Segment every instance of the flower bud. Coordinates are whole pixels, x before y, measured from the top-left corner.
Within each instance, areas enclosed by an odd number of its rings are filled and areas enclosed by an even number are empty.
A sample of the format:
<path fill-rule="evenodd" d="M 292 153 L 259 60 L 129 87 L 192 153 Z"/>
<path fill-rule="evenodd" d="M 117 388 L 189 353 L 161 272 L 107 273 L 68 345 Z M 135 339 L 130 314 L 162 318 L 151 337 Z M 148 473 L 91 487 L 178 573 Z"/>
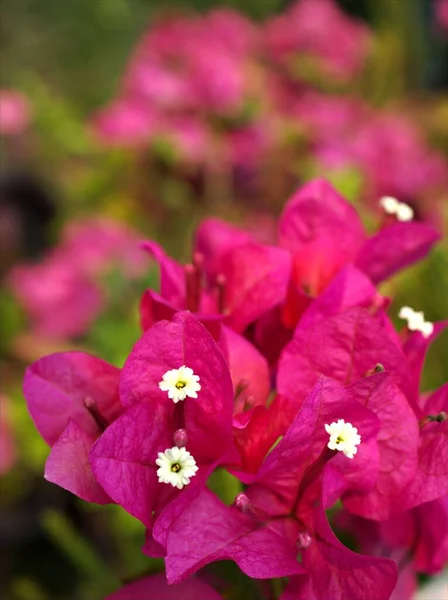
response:
<path fill-rule="evenodd" d="M 302 532 L 298 534 L 297 544 L 296 544 L 299 549 L 308 549 L 312 542 L 312 537 L 306 532 Z"/>
<path fill-rule="evenodd" d="M 109 424 L 106 418 L 103 416 L 98 408 L 97 404 L 90 396 L 84 397 L 83 403 L 85 407 L 91 415 L 97 426 L 101 431 L 105 431 Z"/>
<path fill-rule="evenodd" d="M 179 429 L 175 431 L 173 438 L 175 444 L 178 448 L 182 448 L 186 446 L 188 439 L 187 432 L 183 429 Z"/>
<path fill-rule="evenodd" d="M 247 514 L 252 514 L 255 512 L 252 504 L 247 496 L 243 493 L 240 493 L 235 497 L 234 504 L 242 513 Z"/>

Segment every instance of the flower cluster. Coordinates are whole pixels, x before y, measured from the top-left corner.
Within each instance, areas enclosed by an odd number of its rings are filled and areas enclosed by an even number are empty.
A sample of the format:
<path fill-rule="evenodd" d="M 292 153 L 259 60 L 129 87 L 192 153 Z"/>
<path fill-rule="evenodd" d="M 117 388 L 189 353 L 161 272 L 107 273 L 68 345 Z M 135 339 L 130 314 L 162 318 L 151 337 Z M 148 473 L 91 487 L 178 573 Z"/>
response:
<path fill-rule="evenodd" d="M 141 303 L 142 334 L 121 369 L 83 352 L 63 352 L 42 358 L 26 369 L 24 392 L 34 424 L 51 447 L 44 477 L 91 503 L 117 503 L 146 526 L 145 554 L 164 558 L 168 585 L 158 576 L 130 584 L 110 599 L 145 597 L 151 585 L 165 597 L 218 598 L 216 592 L 192 576 L 217 560 L 233 560 L 249 578 L 279 580 L 283 600 L 388 600 L 396 589 L 414 589 L 417 573 L 436 573 L 448 558 L 446 545 L 448 504 L 448 386 L 421 396 L 418 384 L 428 346 L 448 322 L 435 323 L 429 335 L 412 326 L 398 335 L 387 315 L 389 300 L 378 293 L 374 285 L 425 255 L 438 238 L 430 226 L 412 221 L 387 223 L 372 236 L 367 235 L 353 207 L 324 180 L 314 181 L 298 191 L 285 207 L 279 221 L 278 246 L 260 244 L 249 233 L 214 219 L 205 220 L 196 231 L 192 262 L 182 267 L 151 241 L 144 246 L 160 265 L 160 291 L 146 290 Z M 241 482 L 241 490 L 229 507 L 205 485 L 215 470 L 227 470 Z M 349 531 L 360 554 L 348 549 L 332 531 Z"/>
<path fill-rule="evenodd" d="M 68 339 L 78 337 L 85 333 L 103 309 L 105 304 L 104 286 L 99 285 L 99 277 L 116 268 L 123 272 L 128 280 L 136 278 L 146 270 L 147 264 L 139 247 L 139 239 L 135 233 L 122 224 L 106 219 L 92 219 L 83 221 L 72 222 L 65 228 L 61 242 L 56 248 L 47 254 L 41 262 L 16 265 L 8 274 L 8 283 L 15 297 L 25 310 L 31 322 L 32 329 L 37 335 L 52 339 Z"/>
<path fill-rule="evenodd" d="M 416 124 L 399 110 L 380 110 L 366 100 L 344 93 L 347 84 L 362 72 L 377 41 L 365 24 L 344 14 L 334 0 L 297 0 L 285 12 L 262 23 L 255 23 L 236 12 L 221 9 L 199 16 L 168 18 L 155 22 L 138 45 L 130 60 L 115 98 L 95 115 L 92 122 L 96 135 L 105 145 L 131 148 L 147 162 L 148 153 L 157 160 L 171 161 L 207 181 L 217 172 L 245 198 L 248 191 L 269 195 L 266 182 L 272 175 L 289 192 L 288 179 L 305 163 L 315 164 L 314 170 L 342 173 L 352 170 L 359 174 L 363 196 L 373 205 L 381 195 L 396 197 L 417 209 L 420 217 L 430 218 L 437 202 L 425 203 L 426 198 L 437 199 L 445 190 L 447 167 L 442 156 L 428 148 Z"/>

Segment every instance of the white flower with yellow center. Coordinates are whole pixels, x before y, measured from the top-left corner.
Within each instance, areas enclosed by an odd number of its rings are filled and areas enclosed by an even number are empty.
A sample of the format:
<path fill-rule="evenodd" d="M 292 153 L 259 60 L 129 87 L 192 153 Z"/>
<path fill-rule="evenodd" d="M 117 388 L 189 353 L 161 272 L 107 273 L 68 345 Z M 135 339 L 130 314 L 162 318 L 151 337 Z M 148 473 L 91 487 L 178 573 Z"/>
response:
<path fill-rule="evenodd" d="M 361 438 L 356 427 L 355 427 L 349 422 L 346 423 L 342 418 L 337 421 L 330 424 L 331 425 L 326 424 L 325 427 L 326 432 L 330 435 L 330 439 L 327 445 L 329 449 L 343 452 L 348 458 L 352 459 L 357 452 L 357 446 L 361 443 Z"/>
<path fill-rule="evenodd" d="M 163 452 L 158 452 L 158 457 L 155 462 L 160 467 L 157 471 L 158 481 L 162 483 L 170 484 L 174 487 L 181 489 L 190 483 L 190 479 L 194 476 L 198 470 L 195 459 L 186 449 L 175 446 L 175 447 L 167 449 Z"/>
<path fill-rule="evenodd" d="M 163 376 L 162 381 L 159 382 L 159 388 L 163 391 L 168 392 L 168 397 L 173 400 L 174 403 L 185 400 L 186 397 L 197 398 L 197 393 L 201 388 L 199 376 L 195 375 L 192 369 L 184 365 L 177 369 L 167 371 Z"/>
<path fill-rule="evenodd" d="M 403 222 L 411 221 L 414 216 L 414 212 L 412 208 L 405 203 L 399 201 L 395 198 L 390 196 L 384 196 L 379 200 L 379 204 L 387 214 L 392 215 L 396 217 L 398 221 Z"/>
<path fill-rule="evenodd" d="M 407 321 L 407 328 L 411 331 L 418 331 L 426 338 L 433 334 L 434 326 L 432 322 L 425 320 L 424 313 L 420 311 L 415 311 L 411 308 L 407 306 L 403 306 L 400 310 L 398 314 L 399 318 Z"/>

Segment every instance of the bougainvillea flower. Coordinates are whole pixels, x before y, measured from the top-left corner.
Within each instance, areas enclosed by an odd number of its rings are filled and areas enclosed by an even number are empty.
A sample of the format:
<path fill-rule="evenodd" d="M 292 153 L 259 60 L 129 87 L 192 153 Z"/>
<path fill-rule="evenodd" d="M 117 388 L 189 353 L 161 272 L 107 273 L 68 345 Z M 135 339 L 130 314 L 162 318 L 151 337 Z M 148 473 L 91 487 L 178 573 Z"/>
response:
<path fill-rule="evenodd" d="M 412 508 L 422 503 L 437 499 L 448 494 L 448 420 L 446 416 L 448 412 L 448 384 L 446 384 L 421 401 L 420 407 L 423 415 L 419 422 L 420 432 L 418 450 L 418 467 L 411 482 L 401 496 L 400 502 L 403 510 Z"/>
<path fill-rule="evenodd" d="M 354 491 L 344 495 L 344 505 L 353 513 L 372 519 L 383 520 L 403 510 L 402 497 L 407 491 L 412 482 L 418 468 L 418 449 L 419 431 L 417 419 L 406 398 L 395 383 L 392 378 L 387 378 L 380 386 L 373 390 L 368 388 L 368 381 L 355 384 L 359 401 L 375 413 L 381 421 L 381 427 L 377 441 L 379 456 L 379 469 L 378 476 L 372 488 L 365 492 Z"/>
<path fill-rule="evenodd" d="M 167 585 L 165 575 L 163 574 L 156 574 L 138 580 L 128 584 L 119 590 L 108 596 L 103 600 L 221 600 L 221 596 L 212 588 L 197 578 L 192 579 L 177 585 Z"/>
<path fill-rule="evenodd" d="M 290 275 L 290 256 L 285 250 L 272 246 L 263 245 L 251 240 L 242 244 L 238 241 L 226 252 L 220 252 L 212 263 L 206 253 L 197 255 L 194 263 L 183 268 L 172 259 L 168 257 L 156 243 L 145 243 L 144 247 L 159 263 L 161 271 L 161 279 L 160 292 L 162 297 L 180 310 L 187 308 L 194 312 L 209 314 L 223 314 L 227 325 L 239 333 L 247 326 L 284 299 Z M 207 264 L 213 264 L 210 272 L 204 271 L 202 260 Z M 203 277 L 208 283 L 207 289 L 202 291 Z"/>
<path fill-rule="evenodd" d="M 403 351 L 406 357 L 408 363 L 411 369 L 413 385 L 414 385 L 414 398 L 418 397 L 420 382 L 426 355 L 433 341 L 445 330 L 448 325 L 448 321 L 441 321 L 433 324 L 432 332 L 429 336 L 425 336 L 420 332 L 410 332 L 403 344 Z"/>
<path fill-rule="evenodd" d="M 147 268 L 148 258 L 142 250 L 136 233 L 124 225 L 109 219 L 100 218 L 70 222 L 64 229 L 61 242 L 40 263 L 19 265 L 13 268 L 8 276 L 8 282 L 14 294 L 29 316 L 34 332 L 45 337 L 59 339 L 78 337 L 86 332 L 103 307 L 105 298 L 97 278 L 115 269 L 120 269 L 124 279 L 131 280 L 142 275 Z"/>
<path fill-rule="evenodd" d="M 123 223 L 102 217 L 69 222 L 64 230 L 61 245 L 58 250 L 59 255 L 63 254 L 66 260 L 78 265 L 79 269 L 87 274 L 98 275 L 114 267 L 119 267 L 127 279 L 140 276 L 147 270 L 148 262 L 147 258 L 140 246 L 140 240 L 137 233 Z"/>
<path fill-rule="evenodd" d="M 2 89 L 0 92 L 0 135 L 11 136 L 18 135 L 26 131 L 31 119 L 31 107 L 27 98 L 20 93 L 14 90 L 8 90 Z"/>
<path fill-rule="evenodd" d="M 328 286 L 308 307 L 300 320 L 300 328 L 308 328 L 314 325 L 319 321 L 346 311 L 350 308 L 357 307 L 362 307 L 376 311 L 384 308 L 389 304 L 389 300 L 379 294 L 369 278 L 361 271 L 353 265 L 349 264 L 339 272 Z"/>
<path fill-rule="evenodd" d="M 397 568 L 394 561 L 358 554 L 349 550 L 336 538 L 329 525 L 324 511 L 320 508 L 315 515 L 315 538 L 308 548 L 302 553 L 302 564 L 308 575 L 292 578 L 280 600 L 321 600 L 328 598 L 339 600 L 350 598 L 369 598 L 369 600 L 388 600 L 397 582 Z"/>
<path fill-rule="evenodd" d="M 410 403 L 413 391 L 411 373 L 405 357 L 389 336 L 378 320 L 362 308 L 354 308 L 336 316 L 318 322 L 312 327 L 302 329 L 299 323 L 293 340 L 285 349 L 280 361 L 278 373 L 278 391 L 298 406 L 308 390 L 322 373 L 346 385 L 352 384 L 356 386 L 359 401 L 373 410 L 380 418 L 381 428 L 378 440 L 380 474 L 373 489 L 368 492 L 354 492 L 352 497 L 345 499 L 345 504 L 351 511 L 369 518 L 384 519 L 402 509 L 401 495 L 407 492 L 410 482 L 415 477 L 418 466 L 419 427 L 417 417 Z M 373 369 L 378 363 L 392 376 L 372 393 L 368 386 L 369 378 L 355 384 Z M 326 339 L 326 353 L 321 352 L 321 339 Z"/>
<path fill-rule="evenodd" d="M 429 250 L 439 237 L 437 232 L 429 226 L 421 223 L 397 223 L 381 230 L 372 237 L 368 239 L 356 210 L 335 190 L 325 180 L 319 179 L 311 182 L 299 190 L 288 202 L 280 218 L 279 225 L 279 241 L 281 246 L 289 250 L 293 257 L 293 282 L 301 291 L 314 297 L 324 290 L 330 281 L 346 263 L 353 263 L 368 275 L 374 284 L 388 277 L 401 268 L 425 256 Z M 333 242 L 334 238 L 340 240 L 336 248 Z"/>
<path fill-rule="evenodd" d="M 103 299 L 101 291 L 97 284 L 93 282 L 77 269 L 72 269 L 72 263 L 67 264 L 65 258 L 53 254 L 40 264 L 20 265 L 12 269 L 8 276 L 8 282 L 19 303 L 24 307 L 31 321 L 32 328 L 37 334 L 50 338 L 63 339 L 82 335 L 99 313 L 103 305 Z"/>
<path fill-rule="evenodd" d="M 390 520 L 380 524 L 379 529 L 379 535 L 383 543 L 387 544 L 392 548 L 401 548 L 410 552 L 415 570 L 421 573 L 430 574 L 436 573 L 443 569 L 448 559 L 448 495 L 435 500 L 422 504 L 411 510 L 404 512 Z"/>
<path fill-rule="evenodd" d="M 270 391 L 270 377 L 269 368 L 266 360 L 258 350 L 245 338 L 222 324 L 222 315 L 209 315 L 197 313 L 196 316 L 218 343 L 228 363 L 234 388 L 234 413 L 237 414 L 246 408 L 265 404 Z M 175 307 L 166 301 L 158 294 L 148 289 L 142 297 L 140 305 L 140 313 L 142 329 L 146 330 L 154 323 L 163 319 L 170 320 L 177 311 Z"/>
<path fill-rule="evenodd" d="M 366 376 L 377 364 L 381 364 L 408 398 L 412 397 L 412 386 L 411 371 L 404 354 L 390 338 L 387 331 L 376 317 L 370 314 L 366 308 L 354 307 L 344 312 L 318 321 L 313 320 L 313 327 L 299 323 L 295 331 L 293 340 L 285 347 L 280 360 L 277 381 L 277 389 L 279 393 L 295 401 L 298 407 L 304 399 L 308 391 L 320 375 L 328 376 L 346 385 L 350 384 Z M 321 351 L 325 343 L 325 352 Z"/>
<path fill-rule="evenodd" d="M 204 327 L 190 312 L 180 312 L 170 321 L 160 321 L 147 330 L 131 352 L 122 370 L 120 381 L 120 397 L 127 410 L 104 433 L 92 449 L 90 456 L 95 477 L 115 502 L 151 528 L 153 513 L 157 513 L 181 494 L 195 495 L 217 464 L 231 460 L 235 452 L 232 439 L 233 388 L 227 364 L 219 347 Z M 198 468 L 184 491 L 161 481 L 157 474 L 159 456 L 175 446 L 186 447 Z M 160 386 L 165 373 L 186 366 L 199 378 L 200 390 L 196 390 L 197 398 L 189 396 L 177 403 L 173 402 L 164 386 Z M 174 473 L 183 467 L 180 460 L 171 466 Z M 185 385 L 180 374 L 177 386 Z"/>
<path fill-rule="evenodd" d="M 326 448 L 329 438 L 324 425 L 342 416 L 358 428 L 362 440 L 374 439 L 378 431 L 378 422 L 374 414 L 344 392 L 342 387 L 323 378 L 315 387 L 285 435 L 266 458 L 254 482 L 243 495 L 237 496 L 234 507 L 227 507 L 209 491 L 204 491 L 179 515 L 169 523 L 167 515 L 163 513 L 156 522 L 153 536 L 167 549 L 166 564 L 168 582 L 177 582 L 212 561 L 232 558 L 248 576 L 259 578 L 279 577 L 303 574 L 304 585 L 311 578 L 333 576 L 350 589 L 361 576 L 373 586 L 371 579 L 374 573 L 378 598 L 387 599 L 396 582 L 396 567 L 391 561 L 359 556 L 346 549 L 338 542 L 329 528 L 321 501 L 318 509 L 312 508 L 319 495 L 319 481 L 328 461 L 352 461 L 341 453 Z M 328 562 L 320 560 L 316 569 L 312 556 L 308 561 L 305 556 L 316 553 L 314 546 L 322 544 L 322 551 Z M 296 560 L 299 551 L 303 554 L 301 564 Z M 333 600 L 345 597 L 341 591 Z"/>
<path fill-rule="evenodd" d="M 234 419 L 234 441 L 240 455 L 240 463 L 231 470 L 243 481 L 247 483 L 253 480 L 267 453 L 274 444 L 286 431 L 290 423 L 290 403 L 281 396 L 276 396 L 269 407 L 257 406 L 250 410 L 237 414 Z"/>
<path fill-rule="evenodd" d="M 435 13 L 437 25 L 446 32 L 448 32 L 448 0 L 437 0 L 435 5 L 436 13 Z"/>
<path fill-rule="evenodd" d="M 268 49 L 275 58 L 283 60 L 290 59 L 296 55 L 313 59 L 323 72 L 327 73 L 336 78 L 344 79 L 357 73 L 363 65 L 370 46 L 370 36 L 366 27 L 360 22 L 345 15 L 333 0 L 302 0 L 293 4 L 288 11 L 269 22 L 265 32 Z M 328 41 L 330 37 L 334 42 L 334 48 L 330 51 Z"/>
<path fill-rule="evenodd" d="M 379 283 L 388 278 L 400 269 L 404 268 L 425 257 L 440 237 L 437 231 L 430 225 L 420 222 L 398 222 L 382 229 L 367 240 L 360 250 L 354 263 L 368 275 L 374 283 Z"/>
<path fill-rule="evenodd" d="M 118 395 L 119 369 L 93 356 L 80 352 L 62 352 L 45 357 L 34 363 L 26 370 L 23 387 L 25 396 L 30 414 L 41 436 L 52 448 L 46 464 L 45 477 L 55 483 L 88 501 L 104 504 L 110 500 L 93 476 L 88 457 L 91 446 L 107 427 L 111 423 L 121 414 L 122 408 Z"/>

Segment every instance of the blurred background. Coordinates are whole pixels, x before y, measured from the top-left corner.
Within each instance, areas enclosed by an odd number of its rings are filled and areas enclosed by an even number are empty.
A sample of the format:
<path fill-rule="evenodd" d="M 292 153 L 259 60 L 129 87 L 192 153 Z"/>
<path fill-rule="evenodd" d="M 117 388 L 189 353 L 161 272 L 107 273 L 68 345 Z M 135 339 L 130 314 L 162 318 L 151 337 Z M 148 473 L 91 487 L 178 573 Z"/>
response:
<path fill-rule="evenodd" d="M 138 304 L 143 289 L 157 286 L 157 271 L 135 246 L 140 239 L 153 238 L 178 259 L 189 259 L 191 234 L 204 215 L 216 215 L 250 229 L 266 242 L 275 240 L 276 218 L 295 189 L 314 176 L 327 177 L 358 209 L 372 232 L 381 220 L 378 198 L 389 194 L 411 205 L 418 220 L 427 220 L 446 233 L 448 198 L 448 4 L 446 0 L 235 0 L 231 1 L 107 0 L 3 0 L 1 15 L 0 128 L 1 169 L 0 180 L 0 324 L 1 382 L 0 405 L 0 596 L 6 600 L 91 600 L 102 598 L 123 582 L 161 567 L 141 554 L 144 527 L 115 506 L 90 506 L 42 479 L 47 449 L 29 418 L 20 387 L 25 366 L 44 354 L 63 349 L 86 349 L 119 366 L 139 335 Z M 384 286 L 383 293 L 394 296 L 393 315 L 403 303 L 423 311 L 432 322 L 446 317 L 448 286 L 447 238 L 429 258 Z M 424 374 L 424 391 L 434 389 L 447 380 L 446 336 L 433 345 Z M 237 598 L 242 588 L 246 598 L 258 598 L 259 590 L 227 564 L 228 598 Z M 235 497 L 233 482 L 214 482 L 221 496 Z"/>

